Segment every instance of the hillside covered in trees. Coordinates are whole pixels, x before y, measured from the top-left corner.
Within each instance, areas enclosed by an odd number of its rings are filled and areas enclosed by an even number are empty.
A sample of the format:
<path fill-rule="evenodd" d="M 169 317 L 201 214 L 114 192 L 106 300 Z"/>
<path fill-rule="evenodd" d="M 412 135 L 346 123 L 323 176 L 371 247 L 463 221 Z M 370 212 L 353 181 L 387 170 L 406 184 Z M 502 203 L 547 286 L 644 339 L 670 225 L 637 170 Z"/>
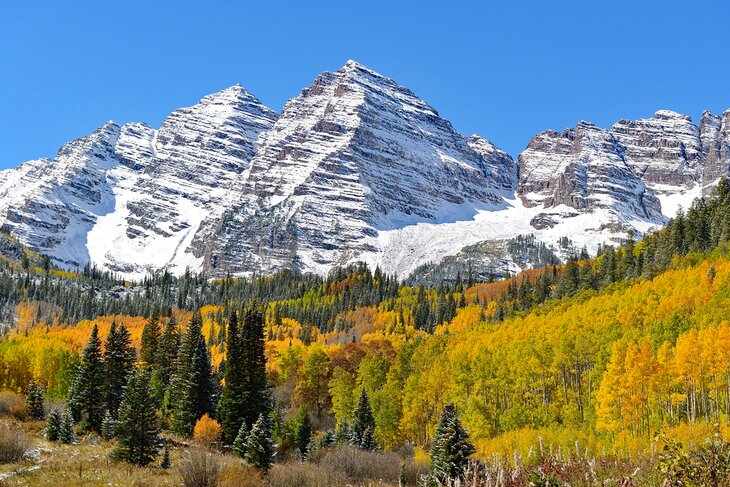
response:
<path fill-rule="evenodd" d="M 171 438 L 201 438 L 213 434 L 211 442 L 264 472 L 288 458 L 306 459 L 343 443 L 363 451 L 395 452 L 410 448 L 408 457 L 426 464 L 420 481 L 436 485 L 464 475 L 469 458 L 510 466 L 539 464 L 551 449 L 552 458 L 637 458 L 655 455 L 658 444 L 700 445 L 715 424 L 719 439 L 730 434 L 730 186 L 723 180 L 712 197 L 700 199 L 661 230 L 616 248 L 604 247 L 595 258 L 581 252 L 562 265 L 550 265 L 495 282 L 478 282 L 470 272 L 434 287 L 410 286 L 365 265 L 338 269 L 325 278 L 285 271 L 271 276 L 209 280 L 205 276 L 161 274 L 135 284 L 89 268 L 75 274 L 54 269 L 40 256 L 5 258 L 0 263 L 0 296 L 4 335 L 0 344 L 0 388 L 57 404 L 48 418 L 66 438 L 93 433 L 115 442 L 113 457 L 144 466 L 167 456 Z M 621 474 L 629 476 L 635 465 L 627 463 Z"/>

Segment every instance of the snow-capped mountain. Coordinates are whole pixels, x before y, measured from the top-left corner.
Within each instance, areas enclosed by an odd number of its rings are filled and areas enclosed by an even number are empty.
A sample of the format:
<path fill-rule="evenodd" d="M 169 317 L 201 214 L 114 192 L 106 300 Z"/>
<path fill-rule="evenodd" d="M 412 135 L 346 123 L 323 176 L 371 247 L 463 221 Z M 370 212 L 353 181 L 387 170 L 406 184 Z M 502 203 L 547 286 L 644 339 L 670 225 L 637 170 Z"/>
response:
<path fill-rule="evenodd" d="M 339 70 L 324 73 L 285 106 L 279 116 L 239 85 L 208 96 L 192 107 L 175 110 L 157 130 L 138 122 L 121 126 L 109 122 L 87 136 L 65 144 L 54 158 L 34 160 L 0 173 L 0 221 L 27 246 L 51 256 L 56 263 L 72 269 L 91 263 L 133 278 L 164 267 L 178 274 L 187 268 L 215 275 L 267 272 L 290 267 L 322 273 L 334 266 L 361 260 L 406 277 L 417 269 L 448 256 L 472 255 L 487 242 L 502 242 L 527 233 L 562 256 L 566 251 L 565 236 L 576 246 L 594 250 L 598 244 L 621 240 L 631 228 L 640 234 L 665 222 L 676 210 L 713 186 L 730 168 L 730 110 L 719 116 L 705 112 L 698 127 L 689 117 L 662 109 L 649 119 L 617 122 L 609 131 L 583 121 L 562 132 L 549 130 L 535 136 L 516 160 L 480 136 L 463 137 L 430 106 L 405 87 L 351 60 Z M 513 257 L 515 271 L 527 260 Z"/>
<path fill-rule="evenodd" d="M 406 88 L 353 61 L 349 61 L 341 70 L 321 75 L 297 97 L 288 102 L 271 130 L 266 134 L 246 176 L 239 186 L 243 188 L 239 202 L 227 210 L 214 232 L 205 232 L 201 238 L 210 244 L 205 246 L 206 268 L 213 272 L 220 268 L 235 273 L 261 270 L 265 272 L 295 266 L 308 270 L 325 271 L 335 264 L 344 264 L 377 251 L 378 247 L 372 240 L 380 232 L 422 222 L 441 222 L 477 208 L 497 209 L 504 206 L 502 192 L 511 188 L 517 170 L 510 157 L 484 141 L 476 141 L 477 150 L 432 108 Z"/>

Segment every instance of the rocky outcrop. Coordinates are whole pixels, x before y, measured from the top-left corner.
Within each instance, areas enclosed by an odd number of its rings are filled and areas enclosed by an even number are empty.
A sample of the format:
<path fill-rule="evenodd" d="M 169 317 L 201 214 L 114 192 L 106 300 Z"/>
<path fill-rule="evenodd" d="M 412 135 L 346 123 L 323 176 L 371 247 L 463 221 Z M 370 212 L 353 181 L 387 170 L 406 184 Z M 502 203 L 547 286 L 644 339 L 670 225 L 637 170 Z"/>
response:
<path fill-rule="evenodd" d="M 503 202 L 499 191 L 514 187 L 515 168 L 511 158 L 484 139 L 473 139 L 471 144 L 432 108 L 403 86 L 353 61 L 337 71 L 321 75 L 297 97 L 287 103 L 274 127 L 263 137 L 261 147 L 251 163 L 240 201 L 196 241 L 213 242 L 205 250 L 207 269 L 211 272 L 246 272 L 298 266 L 305 270 L 320 271 L 376 249 L 368 239 L 377 236 L 379 231 L 416 223 L 440 221 L 454 217 L 455 208 L 483 206 L 496 207 Z"/>
<path fill-rule="evenodd" d="M 656 192 L 661 193 L 679 192 L 701 182 L 703 162 L 702 153 L 702 144 L 699 128 L 694 124 L 689 116 L 666 110 L 661 110 L 656 112 L 652 118 L 632 121 L 626 120 L 619 121 L 611 128 L 611 132 L 622 148 L 625 161 L 637 176 Z"/>
<path fill-rule="evenodd" d="M 706 193 L 721 177 L 728 176 L 730 168 L 730 110 L 726 110 L 721 117 L 709 112 L 704 112 L 700 124 L 700 128 L 703 162 L 702 183 Z"/>
<path fill-rule="evenodd" d="M 580 122 L 576 127 L 562 132 L 546 131 L 533 138 L 518 159 L 520 170 L 520 181 L 518 193 L 525 205 L 553 208 L 563 205 L 583 211 L 591 211 L 599 208 L 608 209 L 629 219 L 640 219 L 662 223 L 660 202 L 646 187 L 640 178 L 632 172 L 617 141 L 611 133 L 586 122 Z M 551 226 L 544 222 L 552 222 L 549 216 L 536 220 L 541 225 Z"/>

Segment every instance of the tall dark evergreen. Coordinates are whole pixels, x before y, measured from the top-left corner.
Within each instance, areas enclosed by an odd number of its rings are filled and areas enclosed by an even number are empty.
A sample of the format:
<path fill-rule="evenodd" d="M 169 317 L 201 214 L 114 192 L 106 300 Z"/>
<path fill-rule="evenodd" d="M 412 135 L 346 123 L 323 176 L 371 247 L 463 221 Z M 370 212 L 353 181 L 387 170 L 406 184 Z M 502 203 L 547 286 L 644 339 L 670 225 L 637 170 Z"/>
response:
<path fill-rule="evenodd" d="M 241 411 L 241 420 L 249 424 L 254 424 L 260 416 L 267 417 L 272 409 L 266 375 L 266 364 L 264 326 L 264 317 L 260 308 L 254 302 L 244 312 L 241 330 L 241 367 L 243 371 L 243 401 Z"/>
<path fill-rule="evenodd" d="M 469 458 L 476 450 L 469 441 L 468 432 L 462 427 L 456 408 L 450 403 L 444 408 L 432 442 L 431 455 L 431 463 L 429 473 L 429 485 L 446 485 L 451 481 L 462 478 L 469 462 Z"/>
<path fill-rule="evenodd" d="M 117 326 L 113 321 L 106 342 L 103 358 L 105 377 L 104 395 L 105 399 L 105 406 L 113 418 L 115 417 L 126 391 L 127 384 L 133 371 L 136 358 L 136 352 L 131 342 L 131 335 L 124 325 Z"/>
<path fill-rule="evenodd" d="M 352 445 L 364 450 L 374 450 L 378 447 L 375 438 L 375 422 L 367 392 L 363 388 L 353 415 L 353 422 L 350 434 L 350 441 Z"/>
<path fill-rule="evenodd" d="M 159 314 L 156 309 L 155 309 L 145 324 L 141 335 L 140 356 L 140 361 L 151 366 L 156 362 L 160 336 Z"/>
<path fill-rule="evenodd" d="M 102 352 L 102 342 L 98 335 L 98 328 L 95 323 L 88 342 L 83 352 L 73 388 L 72 407 L 77 407 L 79 413 L 86 422 L 90 429 L 99 431 L 103 417 L 105 402 L 105 373 Z"/>
<path fill-rule="evenodd" d="M 145 466 L 152 462 L 157 456 L 161 445 L 159 435 L 160 429 L 157 418 L 155 404 L 149 384 L 149 371 L 144 367 L 138 370 L 132 377 L 119 410 L 118 418 L 115 430 L 117 437 L 116 446 L 112 453 L 113 458 L 126 461 L 136 465 Z"/>
<path fill-rule="evenodd" d="M 184 436 L 190 436 L 196 421 L 206 413 L 212 413 L 214 388 L 209 353 L 201 330 L 202 320 L 200 314 L 196 312 L 191 319 L 181 342 L 176 365 L 177 369 L 172 386 L 173 427 L 176 432 Z"/>
<path fill-rule="evenodd" d="M 246 372 L 244 368 L 244 352 L 242 348 L 242 339 L 238 324 L 237 312 L 233 311 L 229 320 L 226 344 L 226 356 L 224 382 L 225 384 L 218 407 L 219 415 L 223 433 L 223 439 L 226 444 L 233 444 L 245 420 L 243 416 L 246 408 Z"/>
<path fill-rule="evenodd" d="M 180 346 L 180 338 L 174 317 L 170 317 L 166 323 L 163 331 L 158 341 L 157 352 L 151 378 L 151 386 L 156 400 L 167 414 L 169 406 L 169 394 L 171 386 L 171 380 L 175 374 L 178 351 Z M 168 401 L 165 400 L 167 395 Z"/>
<path fill-rule="evenodd" d="M 297 447 L 299 451 L 302 460 L 306 460 L 310 447 L 310 443 L 312 439 L 312 425 L 310 416 L 305 406 L 301 406 L 297 414 L 295 424 L 297 425 L 296 438 Z"/>

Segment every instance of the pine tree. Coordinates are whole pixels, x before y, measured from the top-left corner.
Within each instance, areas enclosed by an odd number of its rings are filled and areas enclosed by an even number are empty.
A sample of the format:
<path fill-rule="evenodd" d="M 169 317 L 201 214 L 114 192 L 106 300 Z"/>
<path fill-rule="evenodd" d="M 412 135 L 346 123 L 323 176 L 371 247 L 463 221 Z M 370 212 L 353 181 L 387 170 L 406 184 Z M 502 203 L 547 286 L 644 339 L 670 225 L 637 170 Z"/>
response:
<path fill-rule="evenodd" d="M 367 393 L 363 387 L 359 399 L 353 415 L 353 422 L 351 436 L 351 444 L 363 450 L 375 450 L 377 446 L 374 436 L 375 422 Z"/>
<path fill-rule="evenodd" d="M 58 438 L 62 443 L 67 444 L 73 444 L 76 438 L 75 433 L 73 427 L 73 419 L 71 411 L 68 409 L 66 409 L 62 417 L 60 430 L 59 433 Z"/>
<path fill-rule="evenodd" d="M 104 407 L 105 372 L 102 357 L 102 344 L 98 334 L 98 328 L 95 323 L 88 342 L 82 354 L 81 361 L 73 388 L 74 393 L 69 405 L 72 410 L 76 407 L 80 415 L 85 415 L 88 427 L 93 430 L 98 431 L 101 424 Z"/>
<path fill-rule="evenodd" d="M 243 406 L 240 411 L 242 420 L 249 424 L 254 424 L 260 416 L 268 417 L 271 411 L 271 404 L 266 375 L 266 360 L 265 351 L 264 320 L 263 313 L 254 302 L 245 311 L 241 331 L 241 344 L 242 358 L 241 363 L 244 375 L 243 384 Z"/>
<path fill-rule="evenodd" d="M 236 437 L 232 445 L 233 451 L 238 457 L 244 458 L 246 454 L 247 443 L 249 434 L 248 428 L 245 422 L 243 422 L 240 427 Z"/>
<path fill-rule="evenodd" d="M 241 336 L 238 327 L 237 313 L 233 310 L 229 321 L 226 345 L 226 356 L 224 380 L 225 384 L 218 407 L 219 415 L 223 432 L 224 443 L 230 445 L 236 438 L 245 420 L 242 415 L 245 409 L 246 393 L 245 387 L 244 354 L 242 349 Z"/>
<path fill-rule="evenodd" d="M 431 455 L 431 464 L 429 474 L 429 484 L 434 485 L 444 485 L 453 480 L 462 478 L 469 461 L 469 456 L 475 452 L 475 448 L 468 442 L 469 437 L 467 432 L 461 424 L 455 407 L 450 403 L 444 408 L 432 442 Z"/>
<path fill-rule="evenodd" d="M 101 424 L 101 434 L 103 438 L 109 440 L 115 437 L 116 422 L 110 412 L 107 410 Z"/>
<path fill-rule="evenodd" d="M 349 444 L 351 441 L 352 433 L 352 429 L 350 424 L 346 421 L 342 420 L 337 426 L 334 436 L 335 443 L 340 444 Z"/>
<path fill-rule="evenodd" d="M 167 322 L 163 332 L 158 341 L 157 354 L 155 361 L 155 366 L 152 372 L 151 383 L 157 403 L 162 407 L 164 413 L 168 413 L 168 404 L 165 404 L 165 397 L 169 395 L 171 382 L 176 370 L 176 363 L 178 352 L 180 345 L 180 339 L 175 319 L 172 316 Z"/>
<path fill-rule="evenodd" d="M 266 472 L 270 468 L 273 458 L 275 447 L 266 418 L 262 414 L 257 420 L 252 428 L 247 441 L 245 459 L 249 464 Z"/>
<path fill-rule="evenodd" d="M 335 444 L 336 440 L 335 437 L 335 433 L 331 430 L 326 430 L 320 439 L 319 444 L 319 448 L 328 448 Z"/>
<path fill-rule="evenodd" d="M 309 448 L 312 437 L 312 426 L 310 417 L 306 407 L 301 406 L 296 416 L 295 423 L 297 426 L 296 441 L 302 461 L 306 459 L 309 452 Z"/>
<path fill-rule="evenodd" d="M 58 441 L 60 435 L 62 423 L 62 418 L 61 413 L 56 409 L 52 409 L 49 414 L 47 420 L 45 432 L 45 436 L 48 441 Z"/>
<path fill-rule="evenodd" d="M 159 314 L 156 308 L 155 309 L 145 324 L 141 335 L 140 356 L 140 360 L 147 365 L 152 365 L 156 362 L 160 336 L 159 318 Z"/>
<path fill-rule="evenodd" d="M 158 424 L 154 400 L 149 385 L 149 372 L 145 367 L 137 371 L 132 377 L 119 410 L 119 414 L 116 428 L 117 444 L 112 454 L 113 458 L 126 461 L 135 465 L 146 466 L 158 455 L 160 440 L 159 435 L 160 429 Z"/>
<path fill-rule="evenodd" d="M 171 464 L 169 449 L 167 443 L 165 443 L 162 460 L 161 459 L 160 467 L 161 469 L 166 470 L 170 468 Z"/>
<path fill-rule="evenodd" d="M 38 420 L 43 420 L 45 416 L 44 402 L 45 394 L 45 389 L 39 384 L 32 380 L 31 380 L 27 387 L 26 396 L 26 409 L 31 419 Z"/>
<path fill-rule="evenodd" d="M 177 370 L 172 387 L 173 403 L 173 428 L 178 434 L 189 437 L 192 433 L 195 422 L 206 413 L 212 413 L 212 403 L 213 385 L 209 353 L 201 331 L 202 319 L 199 313 L 195 313 L 188 324 L 188 328 L 182 340 L 176 364 Z"/>
<path fill-rule="evenodd" d="M 112 417 L 116 417 L 119 407 L 124 396 L 127 384 L 133 371 L 137 353 L 131 343 L 131 335 L 124 325 L 118 326 L 113 321 L 106 342 L 105 351 L 103 356 L 105 375 L 105 405 Z"/>

